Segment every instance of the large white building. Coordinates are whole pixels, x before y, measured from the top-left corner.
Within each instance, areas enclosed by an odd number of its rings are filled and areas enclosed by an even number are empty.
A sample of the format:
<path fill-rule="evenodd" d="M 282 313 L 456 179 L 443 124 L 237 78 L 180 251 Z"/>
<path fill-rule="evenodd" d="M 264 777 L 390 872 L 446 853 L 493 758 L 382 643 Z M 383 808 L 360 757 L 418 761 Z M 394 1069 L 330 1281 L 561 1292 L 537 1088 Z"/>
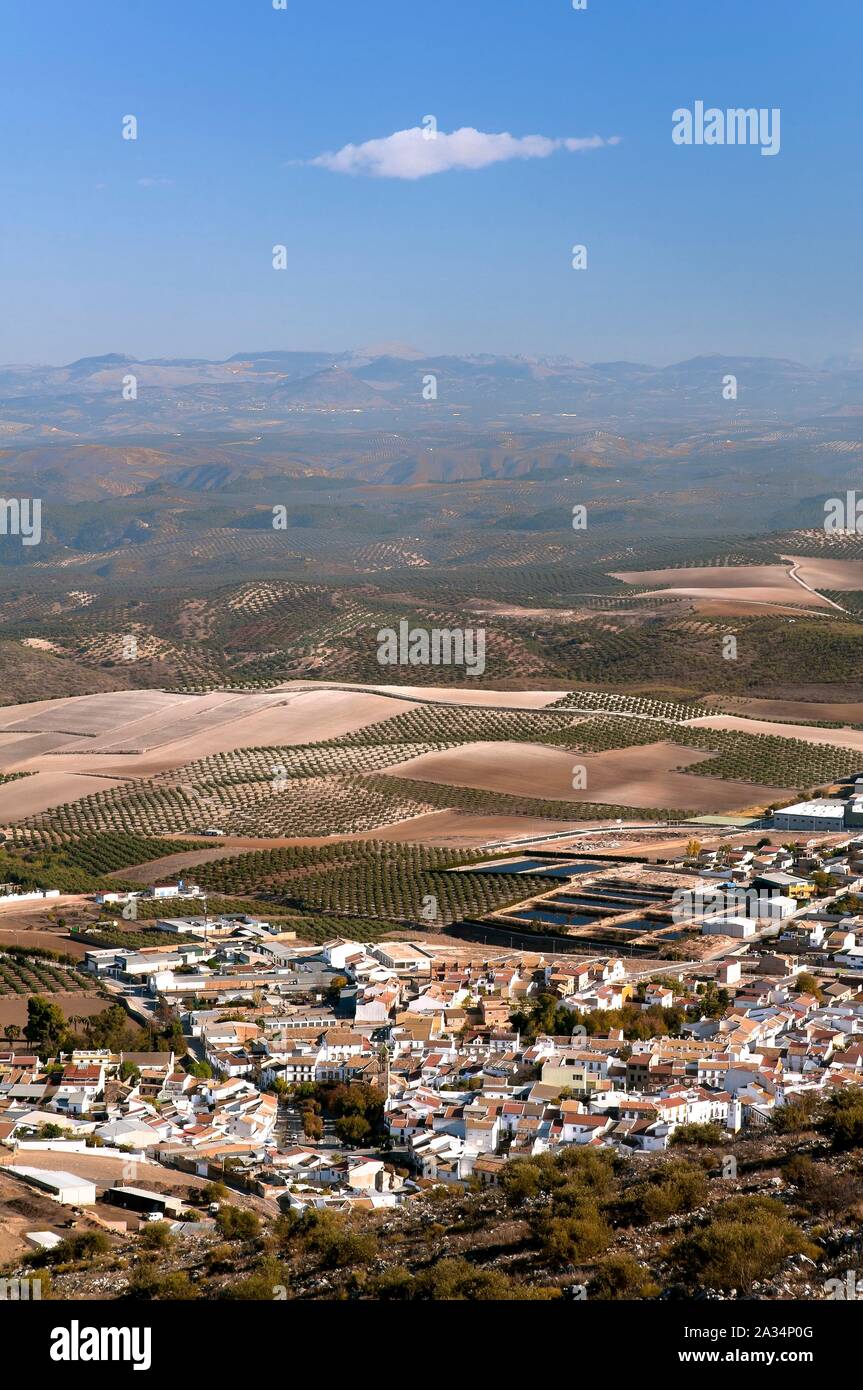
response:
<path fill-rule="evenodd" d="M 778 810 L 773 814 L 773 828 L 780 830 L 791 830 L 812 831 L 824 833 L 842 831 L 845 824 L 845 803 L 839 800 L 818 799 L 789 805 Z"/>
<path fill-rule="evenodd" d="M 96 1203 L 96 1188 L 95 1184 L 65 1170 L 53 1170 L 36 1168 L 22 1165 L 10 1165 L 6 1171 L 13 1173 L 46 1192 L 57 1201 L 64 1204 L 77 1206 L 90 1205 Z"/>

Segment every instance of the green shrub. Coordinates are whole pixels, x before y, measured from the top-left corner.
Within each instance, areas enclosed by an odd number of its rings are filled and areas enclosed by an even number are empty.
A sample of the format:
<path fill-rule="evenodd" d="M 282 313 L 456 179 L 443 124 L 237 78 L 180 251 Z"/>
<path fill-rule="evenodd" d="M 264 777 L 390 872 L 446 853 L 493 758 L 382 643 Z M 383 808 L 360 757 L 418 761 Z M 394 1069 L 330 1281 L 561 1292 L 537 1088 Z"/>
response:
<path fill-rule="evenodd" d="M 643 1300 L 657 1297 L 660 1290 L 658 1285 L 652 1280 L 648 1271 L 629 1254 L 610 1255 L 599 1265 L 588 1286 L 588 1293 L 591 1298 L 606 1300 Z"/>
<path fill-rule="evenodd" d="M 702 1228 L 679 1241 L 671 1252 L 672 1263 L 683 1276 L 701 1287 L 711 1287 L 723 1290 L 750 1291 L 754 1282 L 768 1278 L 776 1273 L 790 1255 L 801 1254 L 817 1260 L 821 1253 L 789 1219 L 781 1203 L 770 1198 L 739 1196 L 731 1199 L 718 1208 Z"/>

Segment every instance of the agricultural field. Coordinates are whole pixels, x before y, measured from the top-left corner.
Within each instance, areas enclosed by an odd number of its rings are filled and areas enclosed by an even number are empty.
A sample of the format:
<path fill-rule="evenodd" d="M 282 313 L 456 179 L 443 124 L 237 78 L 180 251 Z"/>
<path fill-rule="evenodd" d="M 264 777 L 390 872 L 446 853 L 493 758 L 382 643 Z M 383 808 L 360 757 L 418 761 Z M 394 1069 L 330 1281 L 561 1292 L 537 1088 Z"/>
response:
<path fill-rule="evenodd" d="M 247 913 L 269 918 L 279 915 L 270 902 L 254 898 L 225 896 L 215 893 L 208 893 L 205 905 L 198 895 L 191 897 L 179 897 L 166 900 L 153 900 L 137 899 L 135 921 L 144 922 L 171 917 L 203 917 L 205 909 L 209 916 L 233 913 Z M 196 873 L 196 880 L 201 876 Z"/>
<path fill-rule="evenodd" d="M 833 750 L 838 756 L 834 764 L 836 778 L 846 774 L 838 769 L 846 765 L 846 758 L 850 756 L 851 765 L 846 771 L 855 771 L 863 757 L 863 729 L 843 727 L 808 727 L 804 730 L 795 724 L 772 720 L 763 722 L 731 715 L 716 714 L 692 722 L 695 730 L 733 734 L 742 732 L 745 738 L 770 738 L 778 741 L 773 750 L 778 756 L 784 756 L 786 743 L 800 742 L 804 736 L 807 745 L 820 750 Z M 830 765 L 829 755 L 820 766 L 825 771 Z M 826 775 L 822 780 L 826 782 L 832 779 Z M 807 762 L 805 755 L 798 756 Z"/>
<path fill-rule="evenodd" d="M 399 922 L 359 917 L 318 914 L 293 913 L 284 918 L 284 929 L 296 931 L 298 942 L 319 945 L 336 937 L 347 937 L 358 942 L 371 943 L 405 935 L 407 929 L 405 922 Z M 415 936 L 415 928 L 411 923 L 408 935 Z"/>
<path fill-rule="evenodd" d="M 0 618 L 31 658 L 49 658 L 110 676 L 114 689 L 60 699 L 35 698 L 0 710 L 0 823 L 13 835 L 51 844 L 126 833 L 148 839 L 193 837 L 207 828 L 254 839 L 365 835 L 443 812 L 580 820 L 754 809 L 857 770 L 863 739 L 815 708 L 854 709 L 863 685 L 863 623 L 809 593 L 793 576 L 853 598 L 863 557 L 854 537 L 823 545 L 812 530 L 735 538 L 653 533 L 626 539 L 599 526 L 579 538 L 578 561 L 546 518 L 565 514 L 568 492 L 557 479 L 537 486 L 513 478 L 510 493 L 544 524 L 517 533 L 484 531 L 481 550 L 459 522 L 465 507 L 485 506 L 483 489 L 444 489 L 455 510 L 432 544 L 373 531 L 354 534 L 354 485 L 304 485 L 302 520 L 283 537 L 285 570 L 224 578 L 224 565 L 188 584 L 158 579 L 129 591 L 89 573 L 73 590 L 44 575 L 34 593 L 0 582 Z M 489 668 L 474 683 L 460 667 L 384 669 L 376 662 L 376 631 L 404 619 L 422 626 L 485 627 Z M 760 699 L 782 706 L 777 673 L 814 705 L 807 729 L 756 718 Z M 239 557 L 274 540 L 251 515 L 236 531 L 215 524 L 200 553 L 230 532 Z M 733 616 L 696 612 L 686 588 L 739 599 L 758 586 L 766 592 Z M 56 865 L 72 890 L 127 865 L 83 861 Z M 557 775 L 568 755 L 596 761 L 580 801 Z M 509 780 L 490 769 L 484 747 L 495 742 L 512 765 Z M 756 719 L 723 720 L 722 701 L 749 701 Z M 776 584 L 799 604 L 792 620 L 780 613 L 767 589 Z M 135 662 L 122 659 L 122 634 L 138 645 Z M 310 525 L 334 504 L 336 528 Z M 723 660 L 723 641 L 734 634 L 738 659 Z M 155 561 L 175 544 L 172 531 L 152 553 Z M 32 773 L 25 784 L 1 781 L 22 772 Z M 528 749 L 561 750 L 558 759 Z"/>
<path fill-rule="evenodd" d="M 688 749 L 671 742 L 656 742 L 596 753 L 578 754 L 537 744 L 495 743 L 468 744 L 440 753 L 426 753 L 395 769 L 397 778 L 524 798 L 535 790 L 537 797 L 560 804 L 561 812 L 570 803 L 577 818 L 585 818 L 585 797 L 589 797 L 596 817 L 609 816 L 611 807 L 621 808 L 625 796 L 630 804 L 622 807 L 625 816 L 651 814 L 649 808 L 680 815 L 698 804 L 704 812 L 725 812 L 784 795 L 785 788 L 761 786 L 752 782 L 720 780 L 694 781 L 690 774 L 699 770 L 698 763 L 713 756 L 706 751 Z"/>
<path fill-rule="evenodd" d="M 500 818 L 518 817 L 563 822 L 605 822 L 611 820 L 668 820 L 669 814 L 667 810 L 653 806 L 639 807 L 625 806 L 612 803 L 553 799 L 523 796 L 443 783 L 416 781 L 388 775 L 387 782 L 396 787 L 400 795 L 421 798 L 433 809 L 441 811 L 452 810 L 471 813 L 478 816 Z M 682 818 L 685 812 L 679 811 L 676 816 Z"/>
<path fill-rule="evenodd" d="M 633 718 L 624 720 L 603 716 L 582 722 L 577 728 L 577 746 L 585 752 L 656 742 L 659 737 L 692 748 L 698 748 L 717 754 L 714 758 L 690 769 L 695 776 L 724 778 L 756 783 L 765 787 L 781 785 L 802 788 L 827 784 L 856 770 L 861 754 L 854 747 L 814 741 L 810 742 L 794 736 L 784 737 L 776 733 L 744 732 L 747 721 L 739 720 L 736 727 L 702 727 L 699 723 L 683 724 Z M 711 718 L 711 724 L 719 724 L 725 717 Z"/>
<path fill-rule="evenodd" d="M 68 1020 L 80 1020 L 101 1012 L 109 1006 L 111 1000 L 101 993 L 92 978 L 73 967 L 22 947 L 0 946 L 0 1032 L 8 1029 L 7 1037 L 22 1036 L 27 1019 L 27 1001 L 34 994 L 43 995 L 59 1006 Z M 62 948 L 62 941 L 58 940 L 58 947 Z"/>
<path fill-rule="evenodd" d="M 292 838 L 364 834 L 442 810 L 580 820 L 748 810 L 857 771 L 863 751 L 863 735 L 853 732 L 775 725 L 715 714 L 715 708 L 662 698 L 581 690 L 565 693 L 553 706 L 522 709 L 422 702 L 369 692 L 323 691 L 340 699 L 337 733 L 331 733 L 333 704 L 326 698 L 321 715 L 323 738 L 317 741 L 232 748 L 120 782 L 102 781 L 98 791 L 16 822 L 13 836 L 45 843 L 84 842 L 75 861 L 62 864 L 70 890 L 84 890 L 98 872 L 121 872 L 123 853 L 137 862 L 197 847 L 190 841 L 165 841 L 165 835 L 193 836 L 207 826 L 250 838 Z M 574 796 L 570 770 L 580 758 L 587 775 L 583 796 Z M 374 700 L 354 725 L 343 726 L 349 703 Z M 120 830 L 143 842 L 125 851 L 106 849 Z M 305 722 L 313 716 L 315 693 L 299 692 Z M 101 858 L 92 858 L 94 837 L 102 845 Z"/>
<path fill-rule="evenodd" d="M 748 606 L 788 609 L 829 606 L 821 596 L 806 589 L 794 580 L 789 566 L 778 565 L 742 566 L 679 568 L 617 573 L 613 576 L 625 583 L 637 585 L 644 591 L 646 597 L 679 597 L 693 600 L 694 606 L 701 612 L 726 614 L 745 613 Z"/>
<path fill-rule="evenodd" d="M 132 924 L 99 921 L 88 926 L 74 931 L 74 940 L 88 948 L 108 948 L 117 947 L 130 950 L 154 947 L 173 947 L 193 939 L 187 935 L 161 931 L 156 927 L 137 927 Z"/>
<path fill-rule="evenodd" d="M 817 558 L 793 556 L 795 568 L 801 581 L 822 592 L 831 591 L 850 594 L 863 590 L 863 559 L 815 557 Z"/>
<path fill-rule="evenodd" d="M 609 691 L 576 690 L 568 693 L 553 703 L 552 709 L 633 715 L 668 720 L 681 721 L 712 713 L 711 709 L 705 706 L 652 696 L 637 696 Z"/>
<path fill-rule="evenodd" d="M 202 887 L 228 895 L 265 892 L 282 908 L 302 914 L 379 919 L 388 924 L 407 923 L 433 930 L 465 917 L 477 917 L 547 889 L 553 881 L 537 876 L 472 873 L 454 873 L 450 870 L 488 860 L 488 853 L 439 849 L 418 845 L 368 841 L 321 847 L 295 847 L 250 853 L 204 867 L 198 876 Z"/>
<path fill-rule="evenodd" d="M 730 696 L 716 699 L 713 708 L 693 710 L 693 718 L 726 713 L 742 716 L 748 719 L 784 723 L 799 723 L 828 728 L 863 728 L 863 700 L 845 702 L 792 699 L 751 698 Z"/>
<path fill-rule="evenodd" d="M 74 838 L 64 837 L 50 830 L 25 837 L 20 831 L 0 847 L 0 880 L 18 884 L 23 890 L 57 888 L 64 893 L 85 893 L 101 888 L 118 888 L 118 881 L 107 876 L 117 871 L 174 853 L 181 849 L 190 850 L 198 848 L 198 841 L 180 842 L 132 834 L 120 831 Z"/>
<path fill-rule="evenodd" d="M 817 528 L 730 539 L 686 532 L 669 536 L 669 512 L 681 498 L 656 500 L 654 521 L 640 507 L 638 532 L 629 531 L 612 507 L 597 498 L 594 528 L 579 537 L 577 561 L 567 532 L 568 490 L 559 480 L 512 480 L 489 487 L 441 485 L 413 491 L 407 538 L 393 514 L 381 518 L 366 491 L 346 505 L 344 484 L 305 484 L 320 490 L 314 503 L 305 495 L 298 524 L 276 535 L 263 509 L 230 524 L 230 506 L 217 505 L 179 527 L 173 508 L 161 529 L 153 509 L 147 546 L 113 549 L 107 575 L 96 560 L 74 589 L 49 564 L 30 587 L 0 580 L 0 617 L 7 635 L 0 647 L 0 698 L 32 700 L 102 691 L 125 695 L 171 695 L 178 703 L 195 693 L 268 693 L 287 681 L 308 679 L 371 684 L 379 679 L 376 632 L 403 619 L 422 626 L 486 628 L 486 668 L 476 687 L 568 689 L 575 683 L 614 685 L 650 696 L 650 686 L 676 684 L 687 701 L 715 688 L 755 694 L 779 672 L 847 687 L 860 680 L 861 550 L 855 537 L 827 536 Z M 741 642 L 738 662 L 722 661 L 721 642 L 731 623 Z M 454 666 L 434 671 L 435 685 L 458 687 L 465 674 Z M 417 534 L 416 512 L 434 516 L 433 537 Z M 391 684 L 415 685 L 418 671 L 392 669 Z M 687 503 L 700 523 L 706 511 L 695 488 Z M 464 527 L 473 513 L 482 513 L 491 525 Z M 190 562 L 188 524 L 200 528 Z M 402 505 L 388 489 L 388 508 Z M 226 563 L 235 579 L 224 584 Z M 276 741 L 275 730 L 256 741 Z"/>
<path fill-rule="evenodd" d="M 564 741 L 579 721 L 567 710 L 549 712 L 545 710 L 526 711 L 415 703 L 392 717 L 372 726 L 332 740 L 330 747 L 343 749 L 387 745 L 432 745 L 445 746 L 494 739 L 553 743 Z"/>
<path fill-rule="evenodd" d="M 36 993 L 50 994 L 88 993 L 93 991 L 94 981 L 74 968 L 50 961 L 36 955 L 26 956 L 17 950 L 13 952 L 0 948 L 0 994 L 26 996 Z"/>

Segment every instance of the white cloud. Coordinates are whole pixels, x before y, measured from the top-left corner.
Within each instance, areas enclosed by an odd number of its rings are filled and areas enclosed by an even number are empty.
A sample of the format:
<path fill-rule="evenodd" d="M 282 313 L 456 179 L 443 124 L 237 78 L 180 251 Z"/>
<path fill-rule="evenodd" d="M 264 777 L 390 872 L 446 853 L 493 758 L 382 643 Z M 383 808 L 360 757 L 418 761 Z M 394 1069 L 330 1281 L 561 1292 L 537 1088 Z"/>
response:
<path fill-rule="evenodd" d="M 311 160 L 311 164 L 337 173 L 412 180 L 456 169 L 477 169 L 508 160 L 544 158 L 559 150 L 575 152 L 620 144 L 620 137 L 553 138 L 537 135 L 515 137 L 507 133 L 484 133 L 468 126 L 448 134 L 438 130 L 432 139 L 425 128 L 415 127 L 357 145 L 349 144 L 335 152 L 325 153 Z"/>

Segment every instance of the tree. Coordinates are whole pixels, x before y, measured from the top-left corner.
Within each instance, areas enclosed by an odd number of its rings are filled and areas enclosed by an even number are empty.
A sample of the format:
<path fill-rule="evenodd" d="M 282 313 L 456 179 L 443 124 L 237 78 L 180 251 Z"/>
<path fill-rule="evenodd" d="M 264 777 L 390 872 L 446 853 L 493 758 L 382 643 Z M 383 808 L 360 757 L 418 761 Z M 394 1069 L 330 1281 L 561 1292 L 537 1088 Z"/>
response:
<path fill-rule="evenodd" d="M 334 1269 L 354 1265 L 368 1264 L 378 1256 L 378 1245 L 376 1237 L 370 1233 L 362 1233 L 352 1229 L 341 1214 L 325 1211 L 310 1211 L 304 1214 L 299 1233 L 305 1248 L 319 1255 L 325 1267 Z"/>
<path fill-rule="evenodd" d="M 813 1128 L 817 1121 L 818 1107 L 818 1098 L 813 1092 L 799 1094 L 793 1099 L 774 1109 L 771 1115 L 771 1126 L 779 1134 L 797 1133 Z"/>
<path fill-rule="evenodd" d="M 26 1038 L 41 1052 L 52 1055 L 58 1052 L 68 1032 L 66 1021 L 60 1007 L 40 994 L 35 994 L 28 999 L 28 1017 L 25 1033 Z"/>
<path fill-rule="evenodd" d="M 139 1236 L 139 1243 L 145 1250 L 160 1250 L 164 1251 L 170 1249 L 174 1243 L 174 1238 L 167 1221 L 159 1221 L 154 1223 L 148 1223 L 142 1227 Z"/>
<path fill-rule="evenodd" d="M 690 1210 L 700 1205 L 707 1193 L 707 1181 L 703 1169 L 683 1160 L 675 1160 L 646 1174 L 634 1187 L 629 1198 L 636 1218 L 648 1223 L 664 1220 L 679 1211 Z"/>
<path fill-rule="evenodd" d="M 843 1088 L 831 1096 L 823 1122 L 823 1129 L 831 1140 L 834 1148 L 841 1150 L 863 1147 L 863 1090 L 857 1086 Z"/>
<path fill-rule="evenodd" d="M 24 1258 L 27 1264 L 38 1267 L 90 1261 L 109 1250 L 110 1243 L 106 1234 L 101 1231 L 87 1231 L 71 1234 L 63 1239 L 50 1250 L 38 1250 L 30 1253 Z"/>
<path fill-rule="evenodd" d="M 4 1035 L 7 1041 L 12 1045 L 21 1035 L 21 1029 L 19 1025 L 11 1023 L 4 1027 Z"/>
<path fill-rule="evenodd" d="M 605 1250 L 611 1239 L 611 1232 L 605 1221 L 597 1211 L 588 1209 L 585 1205 L 577 1216 L 565 1217 L 552 1217 L 545 1225 L 543 1236 L 543 1252 L 551 1263 L 560 1266 L 579 1263 L 593 1258 Z"/>
<path fill-rule="evenodd" d="M 302 1112 L 303 1131 L 306 1138 L 317 1141 L 323 1137 L 324 1131 L 324 1126 L 322 1118 L 309 1109 Z"/>
<path fill-rule="evenodd" d="M 222 1205 L 215 1219 L 217 1228 L 222 1236 L 227 1239 L 248 1240 L 256 1238 L 260 1230 L 260 1224 L 258 1216 L 251 1210 L 229 1205 Z"/>
<path fill-rule="evenodd" d="M 509 1205 L 518 1206 L 537 1195 L 540 1190 L 540 1171 L 537 1165 L 525 1160 L 514 1160 L 504 1167 L 501 1177 L 501 1184 Z"/>
<path fill-rule="evenodd" d="M 326 992 L 326 1000 L 329 1006 L 333 1008 L 338 1004 L 342 990 L 349 985 L 349 980 L 344 975 L 335 975 L 331 981 Z"/>
<path fill-rule="evenodd" d="M 160 1275 L 151 1259 L 141 1261 L 132 1272 L 129 1284 L 129 1293 L 132 1298 L 149 1300 L 186 1301 L 198 1299 L 200 1292 L 184 1270 L 172 1271 L 164 1275 Z"/>
<path fill-rule="evenodd" d="M 694 838 L 688 841 L 686 849 L 686 858 L 695 859 L 699 854 L 702 847 L 701 842 Z"/>
<path fill-rule="evenodd" d="M 355 1146 L 359 1146 L 368 1140 L 371 1134 L 371 1126 L 365 1118 L 358 1114 L 344 1116 L 337 1120 L 335 1128 L 338 1136 L 343 1142 Z"/>
<path fill-rule="evenodd" d="M 824 997 L 822 988 L 815 976 L 810 973 L 805 971 L 798 974 L 796 982 L 796 988 L 799 992 L 813 995 L 817 1000 L 819 1004 L 823 1003 Z"/>
<path fill-rule="evenodd" d="M 719 1124 L 714 1122 L 684 1124 L 677 1126 L 673 1133 L 670 1141 L 672 1145 L 715 1146 L 726 1142 L 727 1134 Z"/>
<path fill-rule="evenodd" d="M 699 997 L 699 1005 L 702 1017 L 709 1018 L 719 1018 L 724 1014 L 729 1002 L 728 992 L 723 988 L 718 988 L 715 980 L 710 980 L 705 985 Z"/>
<path fill-rule="evenodd" d="M 816 1163 L 807 1156 L 795 1154 L 784 1167 L 783 1174 L 787 1182 L 795 1184 L 807 1207 L 820 1213 L 835 1216 L 850 1209 L 858 1200 L 858 1178 L 854 1173 L 836 1171 L 826 1163 Z"/>
<path fill-rule="evenodd" d="M 90 1032 L 95 1046 L 120 1050 L 129 1027 L 129 1020 L 125 1010 L 119 1005 L 115 1004 L 93 1019 Z"/>

